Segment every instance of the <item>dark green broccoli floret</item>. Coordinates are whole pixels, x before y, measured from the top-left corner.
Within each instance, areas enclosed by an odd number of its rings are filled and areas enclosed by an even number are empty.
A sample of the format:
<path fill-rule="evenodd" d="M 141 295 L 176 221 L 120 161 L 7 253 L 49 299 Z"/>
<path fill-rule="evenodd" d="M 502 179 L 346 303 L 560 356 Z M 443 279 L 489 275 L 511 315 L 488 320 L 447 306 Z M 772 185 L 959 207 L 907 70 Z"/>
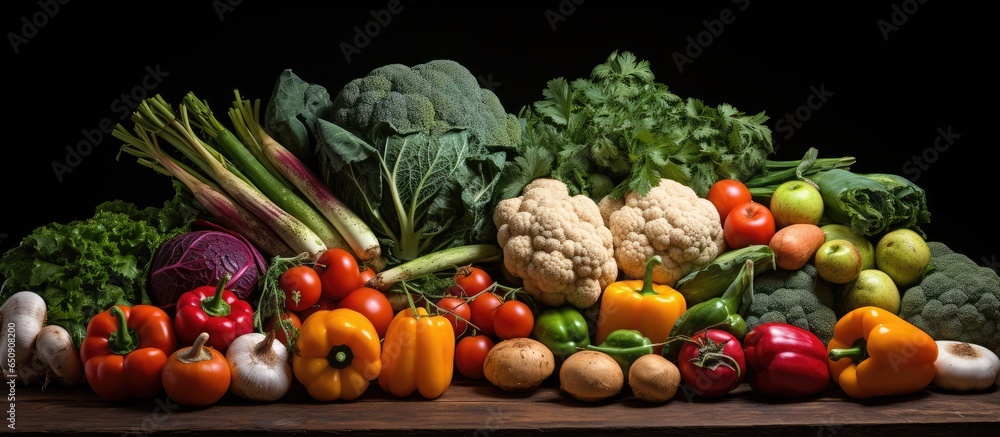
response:
<path fill-rule="evenodd" d="M 830 307 L 822 303 L 816 293 L 817 274 L 812 264 L 807 264 L 797 270 L 773 270 L 761 273 L 755 277 L 753 287 L 753 301 L 744 317 L 750 329 L 767 322 L 775 322 L 791 324 L 810 331 L 822 340 L 825 345 L 833 336 L 833 329 L 837 321 L 835 313 Z"/>
<path fill-rule="evenodd" d="M 900 317 L 928 333 L 934 340 L 952 340 L 982 345 L 1000 355 L 1000 284 L 1000 276 L 993 270 L 978 264 L 966 255 L 956 253 L 941 242 L 928 241 L 931 252 L 931 268 L 919 283 L 904 290 L 901 300 Z"/>
<path fill-rule="evenodd" d="M 400 64 L 389 64 L 374 69 L 367 75 L 348 82 L 334 99 L 332 118 L 335 123 L 361 137 L 365 138 L 382 123 L 387 123 L 395 133 L 405 134 L 420 132 L 439 133 L 453 128 L 467 129 L 477 141 L 490 148 L 512 148 L 520 142 L 520 126 L 516 116 L 507 112 L 494 92 L 481 87 L 477 79 L 466 67 L 452 60 L 435 60 L 411 67 Z"/>

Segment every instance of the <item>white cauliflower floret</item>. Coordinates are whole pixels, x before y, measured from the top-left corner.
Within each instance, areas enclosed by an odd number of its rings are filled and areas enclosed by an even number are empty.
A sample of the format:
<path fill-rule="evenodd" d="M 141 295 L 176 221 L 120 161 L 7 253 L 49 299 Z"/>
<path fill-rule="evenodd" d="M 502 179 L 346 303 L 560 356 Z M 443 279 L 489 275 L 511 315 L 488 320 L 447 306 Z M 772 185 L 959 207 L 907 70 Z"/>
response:
<path fill-rule="evenodd" d="M 504 268 L 523 281 L 523 288 L 541 303 L 550 306 L 560 306 L 567 303 L 579 309 L 585 309 L 596 303 L 604 289 L 618 278 L 618 269 L 614 256 L 613 238 L 609 229 L 605 226 L 596 203 L 585 195 L 569 196 L 567 186 L 556 179 L 543 178 L 532 181 L 524 188 L 521 196 L 500 201 L 494 212 L 494 221 L 498 229 L 498 242 L 502 248 Z"/>
<path fill-rule="evenodd" d="M 681 278 L 693 271 L 703 268 L 725 250 L 724 233 L 717 210 L 711 202 L 698 196 L 691 188 L 676 181 L 664 178 L 643 197 L 632 191 L 623 199 L 602 198 L 599 206 L 606 225 L 613 235 L 615 259 L 624 275 L 630 279 L 643 279 L 648 259 L 655 255 L 660 255 L 663 262 L 654 268 L 652 279 L 655 283 L 672 286 Z"/>

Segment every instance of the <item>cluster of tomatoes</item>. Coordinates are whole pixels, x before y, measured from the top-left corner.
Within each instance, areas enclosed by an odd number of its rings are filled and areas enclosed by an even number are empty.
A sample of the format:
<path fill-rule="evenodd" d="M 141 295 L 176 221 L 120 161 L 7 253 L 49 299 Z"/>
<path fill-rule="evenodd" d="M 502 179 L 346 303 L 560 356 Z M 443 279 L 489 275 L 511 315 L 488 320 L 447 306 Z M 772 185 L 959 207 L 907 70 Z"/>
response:
<path fill-rule="evenodd" d="M 285 293 L 283 319 L 297 330 L 310 315 L 321 310 L 330 310 L 338 308 L 348 308 L 359 312 L 371 321 L 379 334 L 383 338 L 395 313 L 390 302 L 384 293 L 364 285 L 376 275 L 371 268 L 361 268 L 352 253 L 338 248 L 325 250 L 313 265 L 299 265 L 288 268 L 278 276 L 278 287 Z M 289 344 L 284 329 L 275 329 L 277 320 L 272 318 L 264 328 L 268 331 L 275 330 L 275 337 L 283 343 Z"/>
<path fill-rule="evenodd" d="M 767 244 L 776 232 L 776 226 L 775 219 L 768 206 L 753 200 L 752 194 L 746 185 L 738 180 L 728 179 L 722 179 L 712 185 L 706 197 L 717 209 L 722 221 L 724 234 L 727 245 L 730 249 L 737 249 L 757 244 Z"/>
<path fill-rule="evenodd" d="M 535 316 L 531 307 L 525 302 L 515 299 L 513 293 L 498 292 L 501 288 L 484 269 L 474 266 L 462 266 L 454 276 L 456 284 L 448 290 L 448 295 L 439 299 L 435 305 L 441 314 L 452 322 L 456 336 L 455 365 L 460 374 L 471 379 L 484 379 L 483 365 L 487 355 L 498 340 L 529 337 L 534 329 Z"/>
<path fill-rule="evenodd" d="M 436 297 L 432 292 L 413 297 L 416 305 L 427 306 L 431 314 L 443 316 L 451 322 L 456 338 L 455 363 L 457 372 L 470 379 L 484 379 L 483 364 L 488 353 L 497 341 L 530 336 L 534 327 L 535 316 L 531 307 L 523 301 L 515 298 L 518 290 L 500 286 L 485 269 L 472 265 L 459 267 L 453 278 L 456 284 Z M 313 265 L 298 265 L 287 269 L 278 277 L 278 286 L 285 294 L 283 318 L 297 330 L 310 315 L 321 310 L 348 308 L 359 312 L 371 321 L 380 337 L 384 337 L 395 314 L 392 304 L 384 292 L 364 285 L 376 274 L 372 269 L 360 267 L 354 256 L 348 251 L 336 248 L 325 250 Z M 276 329 L 276 318 L 271 318 L 265 327 L 266 331 L 274 331 L 276 339 L 288 345 L 287 330 Z"/>

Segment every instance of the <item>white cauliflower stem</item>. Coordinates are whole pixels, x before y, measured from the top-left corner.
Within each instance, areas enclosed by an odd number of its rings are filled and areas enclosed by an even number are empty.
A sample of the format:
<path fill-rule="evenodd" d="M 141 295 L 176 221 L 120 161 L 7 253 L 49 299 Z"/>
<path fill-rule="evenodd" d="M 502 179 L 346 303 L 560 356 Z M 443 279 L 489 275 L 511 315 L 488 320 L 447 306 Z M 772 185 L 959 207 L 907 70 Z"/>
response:
<path fill-rule="evenodd" d="M 525 187 L 521 196 L 500 201 L 494 212 L 494 221 L 498 229 L 498 242 L 502 248 L 504 267 L 512 274 L 522 279 L 524 289 L 540 302 L 550 306 L 560 306 L 567 303 L 579 309 L 590 307 L 597 302 L 604 289 L 618 278 L 618 268 L 615 260 L 611 231 L 605 226 L 598 205 L 585 195 L 569 196 L 566 184 L 554 179 L 543 178 L 534 180 Z"/>
<path fill-rule="evenodd" d="M 603 198 L 599 205 L 603 217 L 614 238 L 614 253 L 618 266 L 628 279 L 640 279 L 644 277 L 647 259 L 655 255 L 660 255 L 663 262 L 654 268 L 652 279 L 655 283 L 672 286 L 682 277 L 695 270 L 703 268 L 725 250 L 725 240 L 722 226 L 717 210 L 711 202 L 698 196 L 691 188 L 673 180 L 664 178 L 643 197 L 632 191 L 622 199 Z"/>

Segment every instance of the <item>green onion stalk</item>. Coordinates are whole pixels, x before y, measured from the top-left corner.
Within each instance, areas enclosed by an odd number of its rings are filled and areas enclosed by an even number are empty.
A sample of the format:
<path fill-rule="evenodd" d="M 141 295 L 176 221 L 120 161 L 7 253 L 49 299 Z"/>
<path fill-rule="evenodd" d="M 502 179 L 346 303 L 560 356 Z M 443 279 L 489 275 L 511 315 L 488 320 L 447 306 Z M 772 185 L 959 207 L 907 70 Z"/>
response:
<path fill-rule="evenodd" d="M 762 170 L 756 175 L 744 182 L 754 199 L 769 199 L 777 187 L 783 183 L 794 180 L 801 180 L 819 189 L 818 185 L 809 178 L 813 176 L 834 169 L 843 169 L 848 170 L 856 161 L 855 157 L 848 156 L 833 158 L 818 158 L 818 150 L 814 148 L 809 148 L 802 159 L 782 161 L 766 160 Z"/>

